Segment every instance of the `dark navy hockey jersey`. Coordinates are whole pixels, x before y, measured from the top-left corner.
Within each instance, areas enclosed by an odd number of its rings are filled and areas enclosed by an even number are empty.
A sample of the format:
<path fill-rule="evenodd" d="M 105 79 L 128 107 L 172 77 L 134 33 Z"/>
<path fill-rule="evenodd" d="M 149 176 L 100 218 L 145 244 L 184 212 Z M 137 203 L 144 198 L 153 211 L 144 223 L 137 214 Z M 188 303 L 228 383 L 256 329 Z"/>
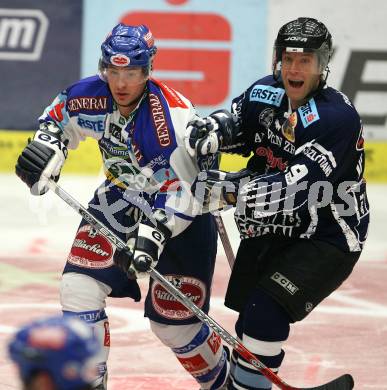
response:
<path fill-rule="evenodd" d="M 323 240 L 351 252 L 361 251 L 366 238 L 369 220 L 369 208 L 366 193 L 366 186 L 363 178 L 364 164 L 364 142 L 361 120 L 355 108 L 344 94 L 330 87 L 324 87 L 319 91 L 304 105 L 293 111 L 282 83 L 268 76 L 257 81 L 240 96 L 233 100 L 232 111 L 239 119 L 241 132 L 235 144 L 229 147 L 227 151 L 241 154 L 252 153 L 247 166 L 258 174 L 240 189 L 235 217 L 242 239 L 269 234 Z"/>

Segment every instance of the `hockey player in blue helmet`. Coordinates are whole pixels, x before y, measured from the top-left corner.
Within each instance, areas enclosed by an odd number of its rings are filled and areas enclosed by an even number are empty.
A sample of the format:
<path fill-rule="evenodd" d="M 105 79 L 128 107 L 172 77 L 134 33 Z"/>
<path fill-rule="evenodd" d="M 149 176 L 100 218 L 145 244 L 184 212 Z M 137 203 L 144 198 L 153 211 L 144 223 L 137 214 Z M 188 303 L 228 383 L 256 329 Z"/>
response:
<path fill-rule="evenodd" d="M 151 265 L 183 291 L 204 311 L 208 311 L 217 247 L 217 234 L 215 221 L 211 214 L 201 214 L 189 188 L 200 170 L 198 162 L 191 158 L 183 146 L 185 127 L 197 115 L 192 103 L 178 91 L 151 77 L 152 65 L 156 50 L 152 34 L 146 25 L 130 26 L 118 23 L 102 43 L 98 74 L 78 81 L 60 93 L 41 115 L 39 129 L 18 158 L 15 172 L 30 188 L 33 195 L 41 195 L 46 191 L 47 177 L 57 179 L 67 156 L 67 149 L 75 149 L 87 136 L 96 139 L 102 156 L 106 178 L 95 191 L 88 210 L 131 247 L 134 254 L 132 258 L 117 250 L 84 219 L 81 222 L 65 265 L 60 287 L 62 310 L 66 316 L 78 316 L 91 324 L 102 346 L 98 359 L 98 376 L 94 389 L 107 390 L 108 357 L 110 348 L 109 319 L 105 310 L 107 297 L 130 297 L 138 302 L 142 296 L 136 279 L 148 277 Z M 227 354 L 218 336 L 164 290 L 160 284 L 151 280 L 145 302 L 145 316 L 150 320 L 150 328 L 163 344 L 167 346 L 202 389 L 219 390 L 225 385 L 229 370 Z M 200 166 L 215 167 L 218 158 L 203 158 Z"/>
<path fill-rule="evenodd" d="M 10 357 L 17 367 L 23 384 L 23 390 L 87 390 L 92 389 L 92 382 L 95 378 L 97 367 L 96 357 L 100 346 L 91 328 L 84 322 L 76 318 L 65 318 L 60 316 L 41 319 L 25 325 L 19 329 L 9 342 L 8 346 Z"/>
<path fill-rule="evenodd" d="M 99 71 L 101 76 L 108 84 L 111 92 L 115 101 L 120 108 L 121 113 L 130 112 L 133 105 L 135 105 L 141 97 L 146 83 L 151 74 L 153 58 L 157 50 L 152 33 L 145 25 L 135 26 L 129 26 L 122 24 L 117 24 L 101 45 L 101 50 L 102 54 L 99 63 Z"/>

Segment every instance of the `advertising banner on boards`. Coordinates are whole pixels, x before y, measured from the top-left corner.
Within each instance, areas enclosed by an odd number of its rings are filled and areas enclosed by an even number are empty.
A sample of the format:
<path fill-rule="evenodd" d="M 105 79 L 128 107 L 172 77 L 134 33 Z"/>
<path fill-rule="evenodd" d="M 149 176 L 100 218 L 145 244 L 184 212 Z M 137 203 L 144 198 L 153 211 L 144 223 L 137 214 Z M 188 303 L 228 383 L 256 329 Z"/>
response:
<path fill-rule="evenodd" d="M 284 0 L 241 0 L 237 2 L 226 0 L 116 0 L 108 3 L 103 0 L 17 0 L 2 0 L 0 8 L 0 68 L 1 80 L 0 129 L 32 130 L 36 128 L 36 119 L 43 109 L 60 90 L 79 78 L 95 74 L 97 70 L 101 43 L 114 25 L 120 22 L 132 24 L 146 23 L 153 32 L 158 49 L 153 76 L 182 92 L 194 102 L 200 115 L 204 116 L 219 108 L 229 108 L 232 98 L 238 95 L 259 78 L 271 72 L 272 46 L 279 28 L 285 23 L 300 16 L 314 17 L 324 22 L 333 35 L 334 54 L 330 64 L 329 85 L 342 91 L 353 101 L 363 120 L 366 143 L 367 178 L 378 181 L 387 180 L 385 160 L 387 140 L 387 26 L 385 19 L 387 4 L 384 0 L 367 1 L 327 0 L 322 3 L 305 0 L 288 1 Z M 10 152 L 10 156 L 16 155 L 19 146 L 12 141 L 12 134 L 0 134 L 0 152 Z M 238 160 L 233 156 L 231 170 Z M 369 22 L 363 22 L 365 14 Z"/>
<path fill-rule="evenodd" d="M 82 1 L 74 0 L 36 0 L 32 2 L 28 0 L 2 0 L 0 7 L 0 73 L 1 77 L 0 108 L 0 129 L 28 130 L 37 129 L 37 120 L 46 105 L 64 88 L 75 81 L 80 77 L 82 10 Z"/>
<path fill-rule="evenodd" d="M 154 66 L 154 77 L 177 89 L 194 102 L 200 114 L 206 115 L 220 107 L 229 107 L 232 97 L 238 95 L 266 71 L 262 55 L 266 52 L 266 20 L 268 0 L 244 1 L 240 4 L 226 0 L 149 0 L 113 1 L 106 8 L 104 0 L 84 0 L 85 19 L 84 23 L 82 75 L 86 76 L 95 73 L 98 61 L 101 42 L 114 25 L 120 22 L 128 24 L 146 24 L 152 30 L 158 50 Z"/>

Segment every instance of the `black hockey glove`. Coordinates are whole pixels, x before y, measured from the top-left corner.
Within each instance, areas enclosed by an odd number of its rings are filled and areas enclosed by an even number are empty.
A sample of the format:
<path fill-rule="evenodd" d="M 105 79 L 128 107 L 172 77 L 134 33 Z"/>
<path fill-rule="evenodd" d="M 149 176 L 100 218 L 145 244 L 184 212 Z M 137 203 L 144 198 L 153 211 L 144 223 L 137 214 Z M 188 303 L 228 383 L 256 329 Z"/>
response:
<path fill-rule="evenodd" d="M 160 254 L 164 248 L 166 241 L 171 237 L 171 232 L 166 225 L 167 220 L 164 210 L 157 210 L 153 215 L 152 221 L 146 221 L 146 223 L 140 223 L 139 226 L 137 238 L 129 238 L 127 245 L 132 251 L 133 255 L 130 259 L 128 256 L 122 255 L 114 256 L 114 263 L 126 273 L 130 279 L 136 279 L 148 277 L 151 267 L 156 267 Z"/>
<path fill-rule="evenodd" d="M 236 121 L 236 117 L 226 110 L 217 110 L 208 117 L 202 118 L 198 116 L 193 120 L 188 123 L 185 135 L 185 145 L 188 152 L 191 157 L 199 157 L 217 153 L 220 147 L 230 145 L 236 136 L 237 130 Z"/>
<path fill-rule="evenodd" d="M 56 182 L 59 178 L 61 169 L 67 157 L 67 148 L 64 142 L 61 141 L 61 130 L 55 124 L 50 122 L 41 124 L 40 128 L 35 134 L 33 140 L 28 139 L 28 144 L 22 152 L 18 159 L 15 167 L 17 176 L 28 185 L 33 195 L 41 195 L 48 191 L 47 182 L 49 178 L 53 178 Z"/>
<path fill-rule="evenodd" d="M 219 210 L 223 210 L 228 206 L 236 206 L 238 199 L 239 188 L 248 182 L 254 177 L 254 173 L 248 169 L 244 169 L 237 172 L 226 172 L 218 170 L 201 171 L 191 187 L 192 193 L 196 199 L 202 206 L 204 212 Z"/>

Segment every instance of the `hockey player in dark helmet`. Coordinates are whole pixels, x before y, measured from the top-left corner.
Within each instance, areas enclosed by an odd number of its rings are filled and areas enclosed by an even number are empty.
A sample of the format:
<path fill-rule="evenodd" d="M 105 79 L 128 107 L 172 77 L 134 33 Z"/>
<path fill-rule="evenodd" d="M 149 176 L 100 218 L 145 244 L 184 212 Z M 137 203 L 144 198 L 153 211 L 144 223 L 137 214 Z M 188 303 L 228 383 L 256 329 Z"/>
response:
<path fill-rule="evenodd" d="M 235 220 L 240 233 L 241 241 L 232 271 L 225 300 L 226 306 L 240 313 L 234 329 L 244 344 L 266 366 L 277 372 L 282 363 L 291 324 L 304 319 L 324 299 L 337 289 L 350 274 L 362 251 L 367 235 L 369 220 L 369 211 L 364 178 L 364 147 L 360 117 L 352 103 L 343 93 L 327 85 L 328 66 L 332 51 L 332 38 L 324 24 L 312 18 L 301 17 L 281 26 L 274 44 L 273 67 L 271 74 L 260 78 L 232 101 L 231 111 L 219 110 L 204 118 L 197 117 L 188 124 L 186 135 L 186 147 L 191 156 L 200 158 L 221 151 L 249 156 L 246 169 L 232 173 L 215 170 L 200 173 L 196 187 L 199 196 L 211 210 L 222 204 L 235 206 Z M 229 390 L 272 389 L 271 381 L 233 351 Z M 343 202 L 350 195 L 349 203 Z"/>
<path fill-rule="evenodd" d="M 281 78 L 294 109 L 304 103 L 317 91 L 324 86 L 329 72 L 328 64 L 332 54 L 332 40 L 331 35 L 325 25 L 316 19 L 311 18 L 301 17 L 282 26 L 279 31 L 274 44 L 273 53 L 273 74 L 276 79 Z"/>

